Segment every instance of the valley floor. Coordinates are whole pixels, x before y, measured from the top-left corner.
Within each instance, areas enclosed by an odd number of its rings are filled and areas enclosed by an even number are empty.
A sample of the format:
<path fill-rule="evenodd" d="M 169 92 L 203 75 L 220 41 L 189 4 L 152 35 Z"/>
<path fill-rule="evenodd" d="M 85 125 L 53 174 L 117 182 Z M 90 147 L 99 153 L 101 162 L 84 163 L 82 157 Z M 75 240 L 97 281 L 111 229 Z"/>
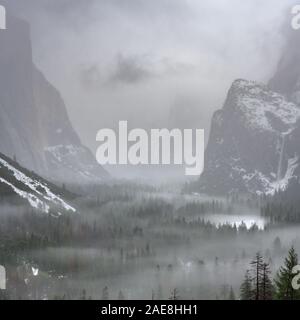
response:
<path fill-rule="evenodd" d="M 154 187 L 124 184 L 96 187 L 91 187 L 86 196 L 76 200 L 75 204 L 81 214 L 68 214 L 57 217 L 31 211 L 27 208 L 5 204 L 1 205 L 0 222 L 0 260 L 2 265 L 6 266 L 8 279 L 5 297 L 11 299 L 166 299 L 174 297 L 174 291 L 177 299 L 222 299 L 239 298 L 241 284 L 250 262 L 258 250 L 269 264 L 274 277 L 292 244 L 300 252 L 300 225 L 270 223 L 268 218 L 260 216 L 260 205 L 257 199 L 227 199 L 204 197 L 196 194 L 188 195 L 152 188 Z"/>

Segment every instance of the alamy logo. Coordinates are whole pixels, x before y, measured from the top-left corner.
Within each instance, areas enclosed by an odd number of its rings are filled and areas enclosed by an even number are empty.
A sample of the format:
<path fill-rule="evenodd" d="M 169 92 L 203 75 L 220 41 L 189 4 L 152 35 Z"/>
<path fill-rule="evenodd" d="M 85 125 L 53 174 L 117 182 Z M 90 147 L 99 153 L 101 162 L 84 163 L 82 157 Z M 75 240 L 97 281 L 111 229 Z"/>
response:
<path fill-rule="evenodd" d="M 204 130 L 196 129 L 194 134 L 193 129 L 174 129 L 170 130 L 166 129 L 151 129 L 149 134 L 145 129 L 134 129 L 128 132 L 128 126 L 127 121 L 119 121 L 119 133 L 117 135 L 113 129 L 101 129 L 97 134 L 96 140 L 101 143 L 96 154 L 97 162 L 102 165 L 125 165 L 129 164 L 134 165 L 181 165 L 185 164 L 185 174 L 191 176 L 201 175 L 204 164 Z"/>
<path fill-rule="evenodd" d="M 6 288 L 6 271 L 4 267 L 0 265 L 0 290 L 5 290 Z"/>
<path fill-rule="evenodd" d="M 292 273 L 296 275 L 295 276 L 292 280 L 292 286 L 294 290 L 299 290 L 300 288 L 300 265 L 298 265 L 293 268 Z"/>
<path fill-rule="evenodd" d="M 6 28 L 6 10 L 4 6 L 0 5 L 0 30 L 5 30 Z"/>
<path fill-rule="evenodd" d="M 292 28 L 295 30 L 299 30 L 300 28 L 300 5 L 296 5 L 292 7 L 291 13 L 293 16 L 291 23 Z"/>

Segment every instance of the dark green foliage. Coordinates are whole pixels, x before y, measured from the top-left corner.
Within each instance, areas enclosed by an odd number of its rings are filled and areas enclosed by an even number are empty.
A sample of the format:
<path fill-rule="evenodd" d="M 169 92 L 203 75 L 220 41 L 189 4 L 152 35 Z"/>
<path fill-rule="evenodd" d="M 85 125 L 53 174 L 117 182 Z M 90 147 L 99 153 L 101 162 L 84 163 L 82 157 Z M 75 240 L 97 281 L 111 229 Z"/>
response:
<path fill-rule="evenodd" d="M 233 289 L 231 286 L 229 296 L 229 300 L 236 300 L 235 294 Z"/>
<path fill-rule="evenodd" d="M 241 286 L 240 290 L 240 294 L 241 300 L 252 300 L 253 298 L 252 280 L 252 278 L 249 270 L 248 269 L 245 275 L 244 280 Z"/>
<path fill-rule="evenodd" d="M 102 300 L 109 300 L 109 290 L 107 286 L 103 288 L 102 295 Z"/>
<path fill-rule="evenodd" d="M 292 271 L 295 266 L 298 265 L 298 257 L 296 252 L 295 251 L 294 247 L 293 247 L 289 250 L 288 255 L 285 259 L 284 264 L 279 270 L 275 279 L 275 283 L 277 291 L 276 290 L 276 295 L 277 299 L 284 300 L 300 300 L 300 292 L 299 290 L 297 291 L 293 289 L 292 284 L 292 280 L 295 276 Z"/>
<path fill-rule="evenodd" d="M 263 258 L 260 253 L 257 253 L 254 259 L 250 262 L 251 269 L 246 272 L 245 278 L 240 290 L 240 295 L 242 300 L 272 300 L 273 298 L 274 290 L 270 275 L 271 274 L 269 264 L 265 262 Z"/>
<path fill-rule="evenodd" d="M 171 296 L 170 294 L 169 300 L 179 300 L 180 296 L 179 298 L 179 293 L 177 288 L 175 288 L 175 289 L 171 291 Z"/>

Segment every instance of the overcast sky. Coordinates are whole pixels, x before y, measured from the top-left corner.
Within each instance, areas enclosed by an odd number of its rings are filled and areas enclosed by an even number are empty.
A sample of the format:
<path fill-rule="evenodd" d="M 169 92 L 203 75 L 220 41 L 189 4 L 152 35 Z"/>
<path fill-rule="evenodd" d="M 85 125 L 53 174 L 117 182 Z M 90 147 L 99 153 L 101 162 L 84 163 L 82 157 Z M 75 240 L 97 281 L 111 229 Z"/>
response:
<path fill-rule="evenodd" d="M 128 120 L 133 127 L 146 127 L 159 128 L 168 124 L 204 128 L 208 131 L 212 111 L 221 108 L 231 82 L 236 78 L 245 78 L 266 82 L 272 76 L 285 41 L 281 31 L 291 6 L 292 0 L 109 0 L 9 0 L 7 5 L 12 6 L 16 13 L 30 21 L 32 28 L 33 49 L 35 62 L 45 75 L 60 91 L 66 103 L 70 117 L 84 143 L 94 150 L 96 146 L 95 138 L 98 130 L 103 127 L 115 127 L 119 120 Z"/>

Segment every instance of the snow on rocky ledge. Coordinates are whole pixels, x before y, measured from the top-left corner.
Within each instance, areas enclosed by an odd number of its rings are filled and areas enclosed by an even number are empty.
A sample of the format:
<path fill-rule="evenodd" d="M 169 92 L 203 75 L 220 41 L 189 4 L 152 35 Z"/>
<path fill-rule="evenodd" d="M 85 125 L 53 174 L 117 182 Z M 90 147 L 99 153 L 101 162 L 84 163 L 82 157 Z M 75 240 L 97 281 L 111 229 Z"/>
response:
<path fill-rule="evenodd" d="M 297 121 L 300 117 L 300 108 L 292 102 L 288 101 L 284 96 L 278 93 L 271 91 L 267 86 L 257 82 L 239 79 L 234 82 L 232 89 L 237 100 L 236 104 L 245 118 L 247 124 L 254 129 L 257 129 L 269 131 L 276 131 L 282 134 L 288 134 L 294 127 Z"/>
<path fill-rule="evenodd" d="M 64 201 L 62 198 L 51 191 L 47 184 L 36 179 L 30 177 L 26 174 L 16 168 L 7 161 L 0 157 L 0 170 L 2 169 L 6 174 L 0 177 L 0 182 L 6 185 L 12 189 L 12 191 L 22 198 L 28 201 L 31 206 L 36 209 L 40 210 L 45 213 L 50 213 L 51 210 L 56 212 L 56 214 L 61 215 L 61 211 L 76 212 L 76 209 Z"/>

